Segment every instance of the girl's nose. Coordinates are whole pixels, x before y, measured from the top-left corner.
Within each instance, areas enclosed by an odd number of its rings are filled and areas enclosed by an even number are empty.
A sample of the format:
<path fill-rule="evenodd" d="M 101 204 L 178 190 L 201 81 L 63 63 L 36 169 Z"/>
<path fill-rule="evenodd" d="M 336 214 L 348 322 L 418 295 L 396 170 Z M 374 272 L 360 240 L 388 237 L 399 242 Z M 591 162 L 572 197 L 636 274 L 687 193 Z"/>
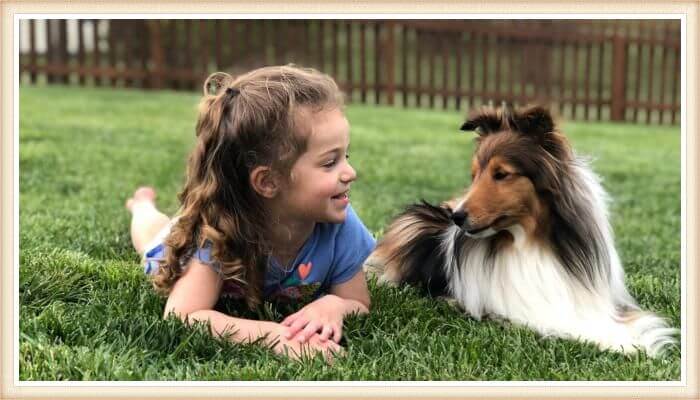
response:
<path fill-rule="evenodd" d="M 345 169 L 341 174 L 341 178 L 340 176 L 341 181 L 346 183 L 354 181 L 356 178 L 356 172 L 352 166 L 348 163 L 347 164 Z"/>

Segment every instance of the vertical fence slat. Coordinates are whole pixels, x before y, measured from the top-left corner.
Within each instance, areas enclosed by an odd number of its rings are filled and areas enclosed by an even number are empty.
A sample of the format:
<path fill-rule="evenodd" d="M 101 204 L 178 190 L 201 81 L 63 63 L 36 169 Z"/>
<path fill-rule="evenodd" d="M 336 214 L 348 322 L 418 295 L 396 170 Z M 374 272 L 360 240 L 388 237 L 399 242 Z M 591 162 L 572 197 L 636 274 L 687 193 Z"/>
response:
<path fill-rule="evenodd" d="M 150 51 L 150 43 L 151 39 L 148 28 L 148 20 L 139 20 L 137 26 L 138 26 L 137 35 L 142 38 L 138 47 L 138 54 L 137 54 L 140 72 L 143 74 L 140 79 L 140 87 L 150 89 L 149 69 Z"/>
<path fill-rule="evenodd" d="M 422 82 L 422 74 L 423 52 L 422 32 L 418 28 L 415 31 L 415 80 L 414 86 L 415 100 L 415 106 L 420 107 L 422 103 L 422 89 L 423 91 Z"/>
<path fill-rule="evenodd" d="M 140 83 L 139 82 L 140 87 L 147 88 L 149 83 L 148 80 L 148 57 L 150 53 L 149 48 L 150 44 L 149 43 L 150 38 L 148 34 L 146 22 L 145 20 L 137 20 L 137 36 L 142 39 L 138 42 L 137 51 L 138 51 L 136 55 L 138 64 L 139 72 L 143 73 L 142 77 L 139 79 Z"/>
<path fill-rule="evenodd" d="M 304 36 L 304 43 L 306 43 L 305 49 L 306 53 L 306 61 L 309 65 L 313 66 L 315 61 L 314 56 L 315 58 L 315 47 L 313 39 L 313 33 L 314 27 L 311 20 L 305 23 Z"/>
<path fill-rule="evenodd" d="M 396 24 L 391 20 L 389 20 L 386 25 L 385 34 L 386 38 L 383 43 L 385 43 L 383 52 L 386 54 L 386 86 L 385 84 L 386 92 L 386 101 L 390 106 L 395 104 L 395 61 L 396 57 L 395 34 Z M 379 58 L 377 58 L 377 63 L 379 63 Z"/>
<path fill-rule="evenodd" d="M 332 53 L 332 75 L 336 80 L 338 77 L 339 56 L 338 45 L 338 21 L 331 21 L 331 31 Z"/>
<path fill-rule="evenodd" d="M 614 121 L 621 121 L 625 120 L 626 97 L 626 82 L 627 60 L 627 37 L 621 36 L 616 26 L 613 41 L 613 75 L 611 80 L 613 87 L 611 98 L 611 119 Z"/>
<path fill-rule="evenodd" d="M 380 66 L 383 64 L 380 61 L 381 54 L 380 53 L 380 28 L 381 28 L 380 24 L 375 21 L 373 24 L 373 33 L 374 43 L 373 47 L 374 51 L 374 58 L 373 63 L 375 73 L 374 76 L 374 84 L 375 104 L 380 104 L 381 74 L 381 70 Z"/>
<path fill-rule="evenodd" d="M 110 69 L 114 72 L 118 71 L 117 70 L 117 37 L 116 39 L 117 34 L 120 30 L 120 20 L 109 20 L 108 45 L 108 61 Z M 110 83 L 112 86 L 116 86 L 117 82 L 116 74 L 110 78 Z"/>
<path fill-rule="evenodd" d="M 254 31 L 260 33 L 259 40 L 259 61 L 262 65 L 266 65 L 270 62 L 267 48 L 270 43 L 270 39 L 271 35 L 269 25 L 266 20 L 257 21 L 245 20 L 241 20 L 235 30 L 236 34 L 237 52 L 233 55 L 232 59 L 236 64 L 236 68 L 241 68 L 245 59 L 245 55 L 252 51 L 253 45 L 250 41 L 245 39 L 246 37 L 250 38 Z"/>
<path fill-rule="evenodd" d="M 92 56 L 93 60 L 92 64 L 95 72 L 93 76 L 94 81 L 98 84 L 100 84 L 102 80 L 102 69 L 101 62 L 102 64 L 99 32 L 99 20 L 93 19 L 91 21 L 93 25 L 93 43 Z"/>
<path fill-rule="evenodd" d="M 434 109 L 435 103 L 435 94 L 436 90 L 435 79 L 435 63 L 437 55 L 436 50 L 436 44 L 435 37 L 433 32 L 426 32 L 426 38 L 427 44 L 429 48 L 428 54 L 429 60 L 429 80 L 428 84 L 429 98 L 429 107 Z"/>
<path fill-rule="evenodd" d="M 514 104 L 515 102 L 515 74 L 516 70 L 515 65 L 515 56 L 517 47 L 513 39 L 509 39 L 507 43 L 507 50 L 508 58 L 507 62 L 508 74 L 507 87 L 508 85 L 507 93 L 508 101 Z"/>
<path fill-rule="evenodd" d="M 592 74 L 591 71 L 591 62 L 592 42 L 588 39 L 585 46 L 584 81 L 584 119 L 589 121 L 590 117 L 591 100 L 590 93 L 590 78 Z"/>
<path fill-rule="evenodd" d="M 199 22 L 198 43 L 200 54 L 200 59 L 202 71 L 198 75 L 203 77 L 208 75 L 209 70 L 210 56 L 210 51 L 209 47 L 211 42 L 210 37 L 209 26 L 208 21 L 200 19 Z"/>
<path fill-rule="evenodd" d="M 163 88 L 164 80 L 163 74 L 164 60 L 164 47 L 162 44 L 161 29 L 162 25 L 161 21 L 156 20 L 152 20 L 147 22 L 149 28 L 150 60 L 153 68 L 149 76 L 150 80 L 149 84 L 151 88 L 158 89 Z"/>
<path fill-rule="evenodd" d="M 169 68 L 167 73 L 169 85 L 168 86 L 174 89 L 180 89 L 180 83 L 175 74 L 179 70 L 180 66 L 177 51 L 180 45 L 178 35 L 178 20 L 168 20 L 168 30 L 166 34 L 168 38 L 167 43 L 166 52 L 167 64 Z"/>
<path fill-rule="evenodd" d="M 123 40 L 122 42 L 123 46 L 122 58 L 123 66 L 123 71 L 126 72 L 126 76 L 124 80 L 124 87 L 131 87 L 133 83 L 132 78 L 128 74 L 131 70 L 131 66 L 134 42 L 133 41 L 133 20 L 123 20 L 120 22 L 124 25 L 122 26 Z"/>
<path fill-rule="evenodd" d="M 475 32 L 473 29 L 469 34 L 469 42 L 470 42 L 468 55 L 469 63 L 469 89 L 468 104 L 471 109 L 474 105 L 475 99 L 474 100 L 475 94 L 476 70 L 475 72 L 476 64 L 476 43 Z"/>
<path fill-rule="evenodd" d="M 366 103 L 367 90 L 366 71 L 366 26 L 364 22 L 359 25 L 360 31 L 360 88 L 361 102 Z"/>
<path fill-rule="evenodd" d="M 597 114 L 596 118 L 598 121 L 602 120 L 602 107 L 604 99 L 604 95 L 603 90 L 604 88 L 603 83 L 604 77 L 603 73 L 605 53 L 605 42 L 604 35 L 606 34 L 605 30 L 607 23 L 603 22 L 598 28 L 598 33 L 603 37 L 600 41 L 598 47 L 598 53 L 597 96 Z"/>
<path fill-rule="evenodd" d="M 482 55 L 482 93 L 480 97 L 480 102 L 484 103 L 486 98 L 488 98 L 488 76 L 489 66 L 488 68 L 489 60 L 489 38 L 488 33 L 484 32 L 481 37 Z"/>
<path fill-rule="evenodd" d="M 194 87 L 194 81 L 192 78 L 192 72 L 195 64 L 193 58 L 194 51 L 193 42 L 193 20 L 189 19 L 185 19 L 183 28 L 185 44 L 184 45 L 185 51 L 182 58 L 183 62 L 181 72 L 181 78 L 183 87 L 193 89 Z"/>
<path fill-rule="evenodd" d="M 80 85 L 85 85 L 85 75 L 84 71 L 85 65 L 85 59 L 84 36 L 84 19 L 77 19 L 77 29 L 78 51 L 78 65 L 79 69 L 78 76 L 78 81 Z"/>
<path fill-rule="evenodd" d="M 288 25 L 287 21 L 283 20 L 279 20 L 276 24 L 272 24 L 273 29 L 275 33 L 274 37 L 276 45 L 273 46 L 274 56 L 274 64 L 279 65 L 284 64 L 284 50 L 288 41 Z M 325 49 L 321 47 L 321 54 L 325 53 Z M 242 40 L 240 36 L 239 39 L 242 44 L 246 39 Z M 324 43 L 321 39 L 318 43 Z M 243 57 L 242 53 L 237 57 Z"/>
<path fill-rule="evenodd" d="M 655 54 L 655 45 L 653 41 L 656 39 L 655 30 L 656 32 L 656 24 L 651 23 L 648 31 L 649 45 L 648 76 L 647 82 L 646 111 L 646 124 L 651 124 L 651 116 L 653 109 L 654 78 L 655 72 L 654 64 Z"/>
<path fill-rule="evenodd" d="M 317 56 L 318 68 L 322 71 L 326 72 L 325 61 L 325 33 L 324 31 L 325 25 L 323 20 L 318 20 L 317 29 Z"/>
<path fill-rule="evenodd" d="M 355 60 L 353 50 L 354 46 L 353 39 L 353 28 L 354 24 L 350 21 L 346 23 L 346 49 L 347 59 L 346 63 L 347 75 L 347 97 L 349 101 L 352 101 L 352 96 L 354 87 L 353 68 L 353 64 Z"/>
<path fill-rule="evenodd" d="M 275 65 L 279 65 L 286 64 L 284 61 L 288 51 L 289 47 L 289 21 L 285 20 L 282 20 L 272 24 L 272 28 L 276 34 L 273 37 L 277 38 L 277 42 L 272 46 L 272 50 L 275 54 Z"/>
<path fill-rule="evenodd" d="M 214 39 L 215 64 L 216 70 L 224 70 L 223 61 L 223 53 L 222 55 L 223 47 L 223 37 L 224 21 L 220 20 L 215 20 L 214 27 L 215 32 Z"/>
<path fill-rule="evenodd" d="M 30 75 L 30 81 L 33 85 L 37 80 L 37 72 L 36 74 L 37 66 L 37 60 L 36 37 L 36 25 L 34 19 L 29 19 L 29 40 L 30 52 L 29 57 Z"/>
<path fill-rule="evenodd" d="M 501 92 L 501 72 L 502 62 L 501 64 L 502 52 L 500 39 L 497 35 L 494 39 L 493 51 L 495 55 L 494 80 L 494 93 L 497 97 Z M 495 99 L 499 104 L 501 99 L 495 98 Z"/>
<path fill-rule="evenodd" d="M 52 34 L 54 20 L 49 19 L 45 21 L 45 36 L 46 46 L 47 46 L 45 55 L 44 66 L 48 66 L 53 64 L 55 62 L 54 57 L 54 50 Z M 47 69 L 45 75 L 46 73 L 46 79 L 49 84 L 54 83 L 53 74 L 51 71 Z"/>
<path fill-rule="evenodd" d="M 559 86 L 558 90 L 559 94 L 559 100 L 558 105 L 559 113 L 563 115 L 566 98 L 566 63 L 567 59 L 566 54 L 566 43 L 563 39 L 559 43 L 560 47 L 559 52 Z"/>
<path fill-rule="evenodd" d="M 442 73 L 442 105 L 443 109 L 447 109 L 448 105 L 448 93 L 449 89 L 448 85 L 449 71 L 449 63 L 448 46 L 448 42 L 449 38 L 442 39 L 444 40 L 439 40 L 442 59 L 443 68 Z"/>
<path fill-rule="evenodd" d="M 676 124 L 677 109 L 680 101 L 678 90 L 680 83 L 681 78 L 680 73 L 674 75 L 675 77 L 673 82 L 672 99 L 672 124 Z M 680 65 L 681 51 L 679 46 L 677 49 L 674 49 L 674 72 L 681 72 L 680 71 Z"/>
<path fill-rule="evenodd" d="M 664 43 L 661 47 L 661 63 L 659 104 L 663 105 L 666 104 L 666 91 L 667 69 L 667 49 L 666 44 L 669 38 L 668 31 L 668 21 L 664 21 L 662 26 L 663 30 L 663 34 L 662 36 Z M 659 123 L 663 123 L 666 114 L 667 114 L 663 108 L 659 108 L 658 115 Z"/>
<path fill-rule="evenodd" d="M 59 43 L 58 41 L 60 61 L 59 63 L 64 69 L 60 74 L 60 82 L 67 84 L 69 81 L 69 72 L 68 74 L 69 61 L 67 47 L 67 21 L 63 19 L 60 20 L 58 25 L 59 29 Z"/>
<path fill-rule="evenodd" d="M 641 21 L 638 26 L 637 35 L 635 38 L 637 52 L 635 61 L 636 65 L 635 80 L 635 86 L 634 97 L 635 101 L 639 101 L 641 93 L 641 89 L 642 83 L 641 78 L 642 72 L 641 68 L 642 64 L 643 44 L 641 40 L 641 32 L 645 25 Z M 639 106 L 635 105 L 633 112 L 633 121 L 635 122 L 638 120 Z"/>
<path fill-rule="evenodd" d="M 579 103 L 578 95 L 579 79 L 579 64 L 580 42 L 577 38 L 573 43 L 573 57 L 572 86 L 572 119 L 576 119 L 577 111 Z"/>
<path fill-rule="evenodd" d="M 455 50 L 455 85 L 456 89 L 455 96 L 455 109 L 459 111 L 461 106 L 462 88 L 462 47 L 463 41 L 462 32 L 458 32 L 453 38 L 453 47 Z"/>
<path fill-rule="evenodd" d="M 519 70 L 520 88 L 520 92 L 518 98 L 520 104 L 524 104 L 528 102 L 527 87 L 527 78 L 526 73 L 527 61 L 527 57 L 528 47 L 522 43 L 520 46 L 520 66 Z"/>
<path fill-rule="evenodd" d="M 145 71 L 143 61 L 143 55 L 144 53 L 143 48 L 147 43 L 146 42 L 147 38 L 142 33 L 143 20 L 132 20 L 132 28 L 131 41 L 133 42 L 132 51 L 132 59 L 130 69 L 136 74 Z M 138 86 L 143 87 L 144 83 L 142 79 L 135 77 L 132 81 L 132 85 L 137 85 L 133 82 L 139 81 Z"/>
<path fill-rule="evenodd" d="M 401 56 L 402 82 L 402 101 L 403 107 L 408 107 L 408 92 L 409 94 L 408 85 L 408 29 L 404 23 L 400 27 L 402 46 Z"/>

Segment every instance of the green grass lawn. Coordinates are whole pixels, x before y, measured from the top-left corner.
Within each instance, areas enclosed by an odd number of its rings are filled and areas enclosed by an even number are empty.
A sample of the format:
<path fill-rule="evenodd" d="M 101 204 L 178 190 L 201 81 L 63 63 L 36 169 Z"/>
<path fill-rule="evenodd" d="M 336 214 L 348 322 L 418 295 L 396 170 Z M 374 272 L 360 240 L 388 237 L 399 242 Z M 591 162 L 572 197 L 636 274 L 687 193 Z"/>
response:
<path fill-rule="evenodd" d="M 440 300 L 423 298 L 412 288 L 386 288 L 370 283 L 373 305 L 371 315 L 348 318 L 344 332 L 348 355 L 329 366 L 317 359 L 296 363 L 258 346 L 233 344 L 211 338 L 202 326 L 190 329 L 174 319 L 161 320 L 164 301 L 152 291 L 129 241 L 129 216 L 122 204 L 138 185 L 149 184 L 157 188 L 160 208 L 171 214 L 177 209 L 176 194 L 183 182 L 185 158 L 193 142 L 197 94 L 188 93 L 22 86 L 20 98 L 20 380 L 680 380 L 680 349 L 676 349 L 660 359 L 598 351 L 595 346 L 562 339 L 544 339 L 529 330 L 503 323 L 470 319 Z M 594 156 L 593 164 L 613 198 L 612 222 L 631 291 L 643 307 L 668 316 L 674 326 L 680 327 L 680 127 L 665 127 L 569 122 L 563 126 L 578 152 Z M 457 193 L 468 184 L 473 134 L 459 132 L 461 113 L 353 105 L 346 110 L 352 127 L 351 159 L 360 177 L 353 187 L 353 206 L 375 236 L 402 207 L 421 198 L 437 203 Z M 281 319 L 284 311 L 268 305 L 246 315 Z M 232 304 L 222 304 L 225 311 L 240 313 Z"/>

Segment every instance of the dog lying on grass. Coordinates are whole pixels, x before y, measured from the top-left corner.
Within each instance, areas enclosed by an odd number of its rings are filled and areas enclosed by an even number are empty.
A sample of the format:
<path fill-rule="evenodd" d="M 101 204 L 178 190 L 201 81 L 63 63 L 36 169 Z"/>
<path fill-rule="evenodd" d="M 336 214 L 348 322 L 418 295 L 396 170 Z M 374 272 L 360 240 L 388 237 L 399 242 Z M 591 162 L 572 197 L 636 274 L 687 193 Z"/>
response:
<path fill-rule="evenodd" d="M 452 297 L 469 315 L 477 319 L 490 314 L 529 327 L 542 334 L 593 342 L 600 348 L 631 353 L 643 348 L 652 357 L 659 355 L 670 345 L 676 342 L 677 329 L 670 328 L 665 320 L 650 312 L 641 310 L 625 286 L 623 269 L 614 245 L 613 234 L 608 220 L 607 197 L 598 177 L 583 159 L 575 155 L 565 136 L 558 130 L 548 109 L 536 106 L 518 111 L 488 108 L 476 112 L 462 125 L 461 130 L 477 132 L 476 147 L 471 166 L 472 182 L 462 195 L 437 206 L 426 202 L 411 205 L 390 224 L 365 266 L 367 272 L 379 275 L 379 282 L 415 285 L 431 295 Z"/>

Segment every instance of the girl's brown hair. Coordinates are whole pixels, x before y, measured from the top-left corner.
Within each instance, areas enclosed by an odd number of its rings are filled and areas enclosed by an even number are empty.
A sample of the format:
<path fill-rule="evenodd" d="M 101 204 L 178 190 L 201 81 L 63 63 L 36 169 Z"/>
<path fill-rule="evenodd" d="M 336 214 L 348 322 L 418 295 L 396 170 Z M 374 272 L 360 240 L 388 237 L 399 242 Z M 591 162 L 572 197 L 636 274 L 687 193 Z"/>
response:
<path fill-rule="evenodd" d="M 259 68 L 236 78 L 224 73 L 216 73 L 209 76 L 204 84 L 204 95 L 199 106 L 199 115 L 196 127 L 196 144 L 189 157 L 185 185 L 179 195 L 181 206 L 178 219 L 166 240 L 166 256 L 152 282 L 159 292 L 167 295 L 175 282 L 182 274 L 187 261 L 198 247 L 211 244 L 211 258 L 216 261 L 225 281 L 232 281 L 243 289 L 248 306 L 253 307 L 261 302 L 264 276 L 270 252 L 264 238 L 267 216 L 261 199 L 250 184 L 250 173 L 257 166 L 266 166 L 288 177 L 293 164 L 305 150 L 310 127 L 300 119 L 299 108 L 307 108 L 314 112 L 331 107 L 343 107 L 342 95 L 332 78 L 315 70 L 290 65 Z"/>

